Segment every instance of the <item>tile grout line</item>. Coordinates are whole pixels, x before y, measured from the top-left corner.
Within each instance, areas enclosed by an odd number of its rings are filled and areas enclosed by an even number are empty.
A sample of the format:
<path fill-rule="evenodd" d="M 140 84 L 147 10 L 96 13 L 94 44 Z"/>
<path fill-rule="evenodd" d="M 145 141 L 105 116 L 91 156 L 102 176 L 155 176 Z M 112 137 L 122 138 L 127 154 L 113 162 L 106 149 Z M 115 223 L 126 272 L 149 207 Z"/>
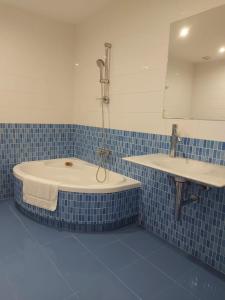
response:
<path fill-rule="evenodd" d="M 137 255 L 140 259 L 144 259 L 145 261 L 151 265 L 170 280 L 176 284 L 178 286 L 189 292 L 191 291 L 189 291 L 172 278 L 166 273 L 146 259 L 146 258 L 134 249 L 132 248 L 119 238 L 117 238 L 117 239 L 102 246 L 100 247 L 102 248 L 118 241 L 127 248 Z M 127 288 L 134 293 L 134 295 L 139 297 L 136 293 L 127 286 L 113 271 L 100 259 L 84 244 L 82 243 L 78 237 L 77 238 L 74 232 L 71 236 L 76 240 L 78 240 L 83 247 L 87 249 L 89 253 L 90 253 L 102 264 Z M 56 264 L 51 259 L 47 254 L 43 253 L 42 246 L 37 240 L 38 245 L 39 243 L 39 248 L 41 251 L 49 260 L 54 266 L 59 273 L 59 274 L 73 292 L 77 295 L 78 291 L 74 291 L 73 289 L 61 273 Z M 31 234 L 29 230 L 17 214 L 13 211 L 12 212 L 10 207 L 9 207 L 11 212 L 17 217 L 31 237 L 32 237 L 33 240 L 33 235 Z M 120 269 L 124 269 L 137 262 L 138 260 L 139 259 L 135 260 L 135 261 Z M 48 243 L 44 246 L 51 244 L 52 243 Z M 65 239 L 69 237 L 70 236 L 62 238 Z M 163 246 L 162 246 L 160 247 L 165 247 Z M 74 294 L 70 295 L 71 296 Z"/>
<path fill-rule="evenodd" d="M 11 208 L 8 204 L 7 204 L 11 213 L 17 218 L 20 223 L 24 228 L 25 230 L 29 235 L 36 244 L 37 242 L 37 245 L 42 254 L 48 259 L 51 264 L 55 269 L 56 272 L 64 282 L 67 286 L 73 293 L 77 293 L 78 292 L 74 290 L 58 268 L 57 266 L 52 260 L 44 251 L 42 248 L 42 246 L 39 242 L 39 241 L 34 238 L 30 231 L 20 218 Z"/>
<path fill-rule="evenodd" d="M 196 296 L 197 295 L 192 294 L 192 292 L 185 287 L 176 280 L 171 277 L 165 272 L 156 265 L 151 262 L 145 257 L 141 254 L 136 251 L 136 250 L 132 248 L 124 242 L 121 240 L 119 241 L 126 247 L 131 250 L 142 259 L 144 260 L 153 267 L 166 277 L 175 284 L 181 288 L 188 292 L 197 299 Z M 134 262 L 124 267 L 123 269 L 125 269 L 134 263 L 136 262 Z M 165 246 L 161 246 L 160 248 L 164 247 Z"/>
<path fill-rule="evenodd" d="M 44 250 L 39 244 L 39 248 L 42 254 L 48 259 L 55 269 L 58 274 L 61 278 L 66 284 L 71 291 L 76 294 L 77 292 L 77 291 L 73 289 L 73 288 L 63 275 L 58 267 L 55 263 L 49 256 L 47 253 L 46 254 Z"/>
<path fill-rule="evenodd" d="M 118 237 L 117 239 L 107 242 L 103 245 L 99 246 L 98 249 L 101 249 L 114 243 L 119 241 Z M 77 237 L 75 231 L 72 235 L 74 237 L 76 238 L 74 239 L 79 239 L 79 237 Z M 87 245 L 86 247 L 88 248 Z"/>
<path fill-rule="evenodd" d="M 126 285 L 112 270 L 100 259 L 86 246 L 81 242 L 79 238 L 75 237 L 72 237 L 76 240 L 84 247 L 85 247 L 90 254 L 99 262 L 116 278 L 125 288 L 139 300 L 143 300 L 142 298 Z M 78 294 L 79 296 L 79 293 Z"/>
<path fill-rule="evenodd" d="M 67 297 L 62 299 L 65 300 L 69 300 L 74 296 L 78 297 L 77 298 L 77 300 L 79 300 L 80 299 L 78 293 L 75 292 L 71 294 Z"/>
<path fill-rule="evenodd" d="M 18 213 L 12 210 L 12 209 L 9 205 L 9 208 L 11 212 L 20 222 L 25 229 L 35 242 L 36 242 L 41 246 L 47 246 L 51 244 L 53 242 L 40 243 L 37 238 L 34 237 L 31 233 L 29 229 L 22 220 L 19 215 L 22 214 L 24 216 L 19 210 Z M 57 241 L 66 239 L 70 237 L 74 233 L 66 232 L 65 230 L 66 234 L 64 237 L 55 239 L 54 242 Z M 45 226 L 45 225 L 42 224 L 35 221 L 30 218 L 25 216 L 27 218 L 31 221 L 38 225 L 43 226 Z M 54 230 L 58 230 L 56 228 L 52 228 Z M 51 228 L 51 227 L 46 226 L 47 227 L 47 228 Z"/>
<path fill-rule="evenodd" d="M 40 244 L 40 242 L 33 237 L 33 236 L 27 227 L 17 213 L 13 211 L 9 204 L 7 204 L 11 213 L 17 218 L 26 231 L 30 236 L 35 243 L 36 241 L 41 252 L 50 262 L 55 268 L 58 274 L 63 280 L 67 285 L 73 293 L 68 297 L 70 297 L 74 295 L 79 295 L 78 291 L 75 291 L 67 281 L 66 279 L 58 268 L 54 261 L 43 251 L 42 246 L 46 246 L 51 244 L 52 243 L 48 243 L 44 245 Z M 117 239 L 106 244 L 100 247 L 100 248 L 104 248 L 104 247 L 114 243 L 119 242 L 134 253 L 139 257 L 139 259 L 143 259 L 171 281 L 188 292 L 193 296 L 195 297 L 195 295 L 194 295 L 182 285 L 180 284 L 157 266 L 151 262 L 141 254 L 139 252 L 132 248 L 122 240 L 118 237 Z M 89 253 L 93 256 L 113 274 L 125 287 L 139 299 L 141 299 L 138 295 L 123 282 L 110 268 L 89 249 L 86 245 L 82 243 L 78 237 L 76 237 L 76 233 L 71 233 L 71 237 L 78 241 L 84 248 L 86 248 Z M 121 269 L 125 269 L 138 261 L 138 259 L 122 268 Z M 65 237 L 64 236 L 63 240 L 68 238 L 70 237 L 69 235 Z M 161 248 L 165 246 L 161 246 L 160 248 Z"/>
<path fill-rule="evenodd" d="M 60 241 L 62 241 L 66 239 L 71 238 L 72 235 L 68 235 L 70 234 L 66 235 L 60 238 L 54 239 L 54 240 L 50 242 L 42 243 L 38 242 L 41 246 L 46 247 L 50 245 L 55 242 Z M 54 227 L 53 230 L 56 230 Z M 42 225 L 41 223 L 40 225 Z M 49 228 L 48 226 L 47 228 Z"/>
<path fill-rule="evenodd" d="M 119 239 L 112 241 L 103 245 L 98 247 L 99 250 L 101 250 L 111 245 L 119 242 L 120 243 L 124 246 L 121 242 L 121 240 Z M 125 266 L 121 268 L 118 269 L 120 270 L 125 269 L 127 267 L 134 264 L 135 263 L 140 260 L 139 254 L 138 256 L 137 253 L 130 248 L 129 250 L 130 250 L 139 257 L 136 258 L 138 259 L 136 259 L 132 262 Z M 86 246 L 87 248 L 89 247 L 87 246 Z M 128 248 L 127 246 L 126 248 Z"/>

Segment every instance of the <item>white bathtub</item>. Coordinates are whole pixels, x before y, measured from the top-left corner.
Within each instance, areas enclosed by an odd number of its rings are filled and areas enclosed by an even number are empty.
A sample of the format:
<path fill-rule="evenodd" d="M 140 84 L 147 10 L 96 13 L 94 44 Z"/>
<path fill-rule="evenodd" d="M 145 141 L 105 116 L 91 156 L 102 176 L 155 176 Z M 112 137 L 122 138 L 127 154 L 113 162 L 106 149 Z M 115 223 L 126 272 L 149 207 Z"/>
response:
<path fill-rule="evenodd" d="M 23 181 L 26 179 L 30 179 L 57 185 L 59 190 L 62 191 L 84 193 L 109 193 L 122 191 L 140 187 L 140 182 L 117 173 L 107 170 L 107 178 L 105 183 L 98 183 L 96 180 L 96 176 L 97 166 L 76 158 L 65 158 L 59 159 L 26 162 L 16 165 L 13 169 L 14 176 Z M 65 166 L 68 162 L 71 166 Z"/>

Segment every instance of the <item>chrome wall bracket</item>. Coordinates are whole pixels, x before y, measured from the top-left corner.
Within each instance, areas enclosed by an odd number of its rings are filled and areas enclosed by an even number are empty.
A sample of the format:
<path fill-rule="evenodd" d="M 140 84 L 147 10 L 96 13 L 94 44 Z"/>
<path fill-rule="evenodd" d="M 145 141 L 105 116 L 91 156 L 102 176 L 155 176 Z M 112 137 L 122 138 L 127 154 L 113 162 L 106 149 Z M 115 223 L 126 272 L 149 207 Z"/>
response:
<path fill-rule="evenodd" d="M 100 98 L 97 98 L 95 99 L 101 101 L 105 104 L 109 104 L 110 102 L 110 98 L 108 96 L 104 96 Z"/>
<path fill-rule="evenodd" d="M 183 199 L 184 187 L 186 180 L 180 177 L 175 177 L 176 193 L 175 211 L 175 216 L 177 221 L 179 221 L 181 216 L 181 212 Z"/>
<path fill-rule="evenodd" d="M 192 194 L 187 200 L 184 200 L 184 194 L 187 189 L 187 185 L 189 184 L 189 181 L 184 178 L 176 176 L 174 177 L 176 188 L 175 213 L 175 217 L 178 222 L 181 219 L 182 207 L 190 204 L 199 201 L 200 198 L 199 195 Z M 202 188 L 205 192 L 205 190 L 209 190 L 210 188 L 209 186 L 205 186 L 201 185 Z"/>

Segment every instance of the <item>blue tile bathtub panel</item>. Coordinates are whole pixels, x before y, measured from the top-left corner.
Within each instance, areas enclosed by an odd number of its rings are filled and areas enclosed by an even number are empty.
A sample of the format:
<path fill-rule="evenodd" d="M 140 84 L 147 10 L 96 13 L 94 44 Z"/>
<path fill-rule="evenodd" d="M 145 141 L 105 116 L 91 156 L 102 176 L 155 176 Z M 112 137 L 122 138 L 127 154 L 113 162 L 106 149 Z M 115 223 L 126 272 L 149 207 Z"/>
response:
<path fill-rule="evenodd" d="M 12 170 L 13 166 L 20 162 L 34 160 L 73 156 L 72 126 L 70 125 L 24 124 L 0 124 L 0 195 L 1 193 L 0 200 L 11 197 L 13 194 L 13 181 Z"/>
<path fill-rule="evenodd" d="M 59 191 L 58 198 L 58 203 L 56 211 L 52 212 L 24 203 L 22 199 L 22 182 L 15 178 L 14 181 L 14 197 L 16 202 L 24 213 L 31 216 L 37 220 L 44 222 L 48 225 L 54 226 L 63 229 L 67 229 L 85 231 L 101 231 L 114 229 L 133 222 L 137 219 L 139 195 L 140 189 L 136 188 L 130 190 L 112 193 L 104 194 L 65 192 Z"/>
<path fill-rule="evenodd" d="M 192 255 L 216 269 L 225 273 L 225 189 L 219 189 L 213 188 L 208 191 L 195 184 L 190 184 L 186 199 L 192 194 L 198 194 L 200 199 L 197 203 L 189 205 L 183 208 L 181 221 L 177 222 L 174 217 L 175 199 L 175 186 L 172 178 L 167 174 L 148 168 L 130 163 L 120 159 L 125 156 L 140 155 L 148 153 L 169 153 L 170 137 L 161 135 L 115 130 L 107 130 L 107 147 L 113 151 L 112 155 L 107 163 L 107 167 L 112 170 L 133 178 L 142 182 L 141 196 L 139 206 L 139 221 L 146 230 L 153 232 L 174 245 Z M 183 138 L 181 143 L 178 147 L 178 156 L 190 158 L 218 164 L 225 165 L 225 142 L 211 141 L 187 138 Z M 92 162 L 97 163 L 96 149 L 101 145 L 101 130 L 98 128 L 79 125 L 74 127 L 75 156 Z"/>

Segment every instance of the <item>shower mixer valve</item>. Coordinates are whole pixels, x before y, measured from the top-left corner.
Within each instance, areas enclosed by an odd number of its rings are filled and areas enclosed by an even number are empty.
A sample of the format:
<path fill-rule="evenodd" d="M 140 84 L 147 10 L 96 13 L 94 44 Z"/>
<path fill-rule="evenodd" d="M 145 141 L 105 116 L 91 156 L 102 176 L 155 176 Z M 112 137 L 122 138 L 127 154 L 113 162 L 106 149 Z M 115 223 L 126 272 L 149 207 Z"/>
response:
<path fill-rule="evenodd" d="M 101 156 L 99 157 L 104 157 L 108 158 L 112 153 L 112 151 L 108 149 L 104 148 L 100 148 L 99 149 L 98 148 L 96 152 L 97 154 L 97 155 Z"/>

